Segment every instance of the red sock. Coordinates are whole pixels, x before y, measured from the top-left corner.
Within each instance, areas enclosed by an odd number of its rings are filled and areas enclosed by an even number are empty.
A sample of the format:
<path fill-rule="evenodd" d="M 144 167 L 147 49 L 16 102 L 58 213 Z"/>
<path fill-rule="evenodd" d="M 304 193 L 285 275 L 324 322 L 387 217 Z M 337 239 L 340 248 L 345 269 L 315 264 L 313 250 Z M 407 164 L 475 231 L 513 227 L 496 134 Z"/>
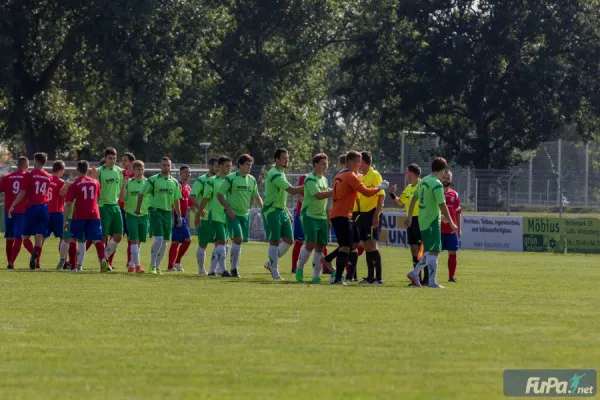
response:
<path fill-rule="evenodd" d="M 296 272 L 297 265 L 302 247 L 304 242 L 300 241 L 295 241 L 292 253 L 292 273 Z"/>
<path fill-rule="evenodd" d="M 169 250 L 168 265 L 168 269 L 172 269 L 176 259 L 178 251 L 179 243 L 171 243 Z"/>
<path fill-rule="evenodd" d="M 14 239 L 6 239 L 6 252 L 7 262 L 10 263 L 11 258 L 12 254 L 12 250 L 14 241 Z"/>
<path fill-rule="evenodd" d="M 27 251 L 31 254 L 34 252 L 34 246 L 32 242 L 29 238 L 27 238 L 22 241 L 22 242 Z"/>
<path fill-rule="evenodd" d="M 37 254 L 36 266 L 39 266 L 40 264 L 40 260 L 42 252 L 42 247 L 35 246 L 34 250 Z"/>
<path fill-rule="evenodd" d="M 452 279 L 456 276 L 455 275 L 457 267 L 457 255 L 455 254 L 449 254 L 448 259 L 448 264 L 449 278 Z"/>
<path fill-rule="evenodd" d="M 183 241 L 179 247 L 179 248 L 175 262 L 178 264 L 182 262 L 181 261 L 183 257 L 187 251 L 190 245 L 191 245 L 191 241 Z"/>
<path fill-rule="evenodd" d="M 106 256 L 105 250 L 105 246 L 103 242 L 96 242 L 95 245 L 97 253 L 99 260 L 104 260 Z"/>
<path fill-rule="evenodd" d="M 323 248 L 323 252 L 324 256 L 327 256 L 328 255 L 328 251 L 327 246 L 324 246 Z"/>
<path fill-rule="evenodd" d="M 108 261 L 109 265 L 111 265 L 112 267 L 114 256 L 116 252 L 114 253 L 109 257 Z"/>
<path fill-rule="evenodd" d="M 127 266 L 129 266 L 131 261 L 131 241 L 128 240 L 127 253 Z"/>
<path fill-rule="evenodd" d="M 76 266 L 77 252 L 77 242 L 70 242 L 69 245 L 69 249 L 68 251 L 72 269 L 76 269 L 77 265 Z"/>
<path fill-rule="evenodd" d="M 92 241 L 88 241 L 90 240 L 86 241 L 86 251 L 89 250 L 89 249 L 92 245 Z"/>
<path fill-rule="evenodd" d="M 363 254 L 365 250 L 363 246 L 359 246 L 357 249 L 359 258 L 362 254 Z"/>
<path fill-rule="evenodd" d="M 20 252 L 22 243 L 22 239 L 18 238 L 13 240 L 15 241 L 14 242 L 12 248 L 11 257 L 9 261 L 10 264 L 14 264 Z"/>

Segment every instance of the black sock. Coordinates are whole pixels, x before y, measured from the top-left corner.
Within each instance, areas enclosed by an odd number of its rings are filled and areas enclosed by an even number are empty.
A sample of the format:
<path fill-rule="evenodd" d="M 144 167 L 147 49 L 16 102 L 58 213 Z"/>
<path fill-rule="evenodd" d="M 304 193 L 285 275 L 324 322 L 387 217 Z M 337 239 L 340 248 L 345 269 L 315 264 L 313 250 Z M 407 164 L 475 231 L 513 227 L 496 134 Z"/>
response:
<path fill-rule="evenodd" d="M 413 264 L 413 269 L 415 268 L 419 261 L 418 257 L 417 256 L 413 256 L 412 258 Z"/>
<path fill-rule="evenodd" d="M 349 260 L 349 267 L 348 271 L 347 278 L 353 278 L 356 274 L 357 268 L 358 254 L 356 251 L 352 251 L 349 255 L 348 262 Z"/>
<path fill-rule="evenodd" d="M 368 270 L 367 280 L 373 280 L 375 275 L 374 252 L 366 252 L 366 259 Z"/>
<path fill-rule="evenodd" d="M 381 256 L 379 250 L 377 250 L 373 252 L 373 259 L 375 272 L 375 276 L 377 280 L 382 280 L 382 269 Z"/>
<path fill-rule="evenodd" d="M 326 256 L 324 258 L 327 262 L 331 263 L 337 257 L 339 253 L 339 247 L 337 248 Z"/>
<path fill-rule="evenodd" d="M 424 272 L 423 283 L 427 284 L 429 280 L 429 269 L 427 265 L 426 264 L 423 270 Z"/>
<path fill-rule="evenodd" d="M 348 253 L 343 252 L 339 251 L 337 256 L 336 269 L 336 274 L 335 281 L 337 282 L 342 280 L 348 259 L 349 255 Z"/>

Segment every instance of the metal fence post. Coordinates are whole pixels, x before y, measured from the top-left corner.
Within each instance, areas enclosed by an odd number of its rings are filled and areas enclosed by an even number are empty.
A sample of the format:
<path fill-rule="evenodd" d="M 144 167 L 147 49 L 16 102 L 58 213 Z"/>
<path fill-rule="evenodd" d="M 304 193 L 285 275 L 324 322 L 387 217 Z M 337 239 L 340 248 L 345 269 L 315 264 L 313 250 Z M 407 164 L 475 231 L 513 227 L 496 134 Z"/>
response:
<path fill-rule="evenodd" d="M 522 169 L 518 169 L 518 170 L 513 172 L 509 177 L 508 181 L 508 185 L 507 204 L 507 216 L 510 216 L 511 193 L 511 183 L 514 178 L 520 174 L 521 170 Z"/>
<path fill-rule="evenodd" d="M 476 179 L 475 182 L 475 212 L 478 212 L 478 179 Z"/>
<path fill-rule="evenodd" d="M 558 192 L 557 197 L 559 207 L 562 203 L 561 181 L 562 177 L 562 139 L 558 139 L 558 151 L 557 180 Z"/>
<path fill-rule="evenodd" d="M 533 155 L 531 155 L 529 159 L 529 174 L 528 179 L 529 177 L 528 190 L 528 204 L 532 205 L 532 189 L 533 183 L 532 185 L 533 179 Z"/>
<path fill-rule="evenodd" d="M 550 184 L 550 180 L 547 180 L 546 200 L 546 214 L 549 214 L 549 198 Z"/>
<path fill-rule="evenodd" d="M 589 142 L 586 142 L 585 147 L 585 153 L 584 186 L 584 203 L 586 207 L 588 206 L 589 186 L 589 169 L 590 165 L 589 156 Z"/>
<path fill-rule="evenodd" d="M 471 169 L 469 166 L 467 169 L 467 199 L 470 203 L 471 199 Z"/>

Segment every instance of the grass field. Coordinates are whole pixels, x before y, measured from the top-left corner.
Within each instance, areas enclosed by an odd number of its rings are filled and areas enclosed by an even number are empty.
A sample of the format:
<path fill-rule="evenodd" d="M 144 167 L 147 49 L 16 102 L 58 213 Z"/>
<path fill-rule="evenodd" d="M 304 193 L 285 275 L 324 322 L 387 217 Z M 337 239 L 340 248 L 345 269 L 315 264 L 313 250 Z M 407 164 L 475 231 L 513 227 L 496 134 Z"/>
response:
<path fill-rule="evenodd" d="M 157 276 L 130 276 L 123 272 L 124 249 L 120 248 L 115 264 L 119 272 L 99 275 L 94 251 L 87 254 L 87 273 L 55 272 L 57 242 L 46 244 L 43 260 L 44 271 L 28 272 L 26 255 L 22 253 L 16 271 L 2 271 L 0 297 L 0 397 L 4 399 L 146 399 L 150 398 L 279 399 L 498 399 L 502 398 L 502 373 L 508 368 L 600 368 L 600 289 L 600 256 L 475 252 L 460 252 L 457 284 L 447 284 L 446 255 L 440 257 L 441 282 L 447 290 L 407 288 L 408 250 L 383 248 L 385 286 L 342 286 L 295 284 L 289 271 L 290 254 L 283 260 L 286 282 L 272 282 L 262 267 L 267 252 L 264 244 L 248 244 L 242 254 L 241 280 L 197 277 L 193 247 L 185 259 L 186 273 Z M 147 266 L 150 246 L 145 246 L 143 260 Z"/>

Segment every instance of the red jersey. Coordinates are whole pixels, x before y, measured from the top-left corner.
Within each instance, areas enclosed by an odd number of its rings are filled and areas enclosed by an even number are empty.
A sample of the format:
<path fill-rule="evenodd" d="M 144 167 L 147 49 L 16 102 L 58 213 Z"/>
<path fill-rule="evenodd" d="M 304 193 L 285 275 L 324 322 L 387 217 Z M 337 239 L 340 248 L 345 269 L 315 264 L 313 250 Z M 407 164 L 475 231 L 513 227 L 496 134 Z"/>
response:
<path fill-rule="evenodd" d="M 448 208 L 449 213 L 454 223 L 456 224 L 457 220 L 462 212 L 459 196 L 457 192 L 452 189 L 448 189 L 445 193 L 445 198 L 446 204 Z M 442 222 L 441 227 L 441 233 L 453 233 L 448 222 Z"/>
<path fill-rule="evenodd" d="M 25 182 L 27 171 L 14 171 L 3 176 L 2 180 L 0 183 L 0 192 L 5 193 L 5 206 L 4 210 L 7 214 L 11 206 L 20 191 L 25 188 Z M 25 212 L 28 204 L 26 196 L 15 208 L 13 212 L 15 214 L 21 214 Z"/>
<path fill-rule="evenodd" d="M 303 202 L 302 201 L 302 200 L 297 201 L 296 214 L 297 215 L 299 216 L 301 212 Z M 308 174 L 300 177 L 299 181 L 297 186 L 303 186 L 305 180 L 308 175 Z"/>
<path fill-rule="evenodd" d="M 135 176 L 135 172 L 130 172 L 124 169 L 123 168 L 122 173 L 124 178 L 126 178 L 133 179 Z M 118 203 L 121 209 L 124 209 L 124 202 L 119 201 Z"/>
<path fill-rule="evenodd" d="M 89 177 L 83 177 L 77 179 L 69 186 L 66 197 L 66 201 L 70 203 L 75 202 L 72 220 L 83 220 L 100 219 L 98 200 L 100 193 L 100 183 L 97 181 Z"/>
<path fill-rule="evenodd" d="M 48 190 L 49 208 L 49 213 L 63 213 L 65 201 L 65 197 L 60 195 L 61 190 L 65 184 L 64 180 L 56 176 L 52 176 L 49 186 Z"/>
<path fill-rule="evenodd" d="M 34 169 L 26 175 L 24 187 L 21 189 L 27 191 L 27 198 L 29 207 L 37 205 L 48 204 L 48 191 L 50 183 L 52 179 L 52 175 L 43 170 L 36 170 Z"/>
<path fill-rule="evenodd" d="M 182 196 L 180 200 L 180 205 L 181 215 L 186 217 L 188 208 L 191 207 L 192 204 L 190 200 L 191 188 L 190 186 L 179 181 L 180 188 L 181 190 Z"/>

